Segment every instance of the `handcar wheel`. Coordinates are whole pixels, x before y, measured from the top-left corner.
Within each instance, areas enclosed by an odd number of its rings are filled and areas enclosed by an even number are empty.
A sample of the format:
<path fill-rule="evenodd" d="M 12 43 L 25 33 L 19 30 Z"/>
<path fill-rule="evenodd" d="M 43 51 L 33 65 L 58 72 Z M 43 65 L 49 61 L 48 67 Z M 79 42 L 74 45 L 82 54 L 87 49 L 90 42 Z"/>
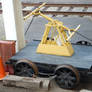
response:
<path fill-rule="evenodd" d="M 15 75 L 27 77 L 36 77 L 36 76 L 38 73 L 38 69 L 36 65 L 30 61 L 25 59 L 21 60 L 20 60 L 16 63 L 15 67 L 14 71 L 15 69 Z"/>
<path fill-rule="evenodd" d="M 56 71 L 55 71 L 57 76 L 56 76 L 55 80 L 58 85 L 62 88 L 69 89 L 75 88 L 77 85 L 78 84 L 79 84 L 80 79 L 78 70 L 73 67 L 70 65 L 62 65 L 58 67 L 57 67 Z"/>

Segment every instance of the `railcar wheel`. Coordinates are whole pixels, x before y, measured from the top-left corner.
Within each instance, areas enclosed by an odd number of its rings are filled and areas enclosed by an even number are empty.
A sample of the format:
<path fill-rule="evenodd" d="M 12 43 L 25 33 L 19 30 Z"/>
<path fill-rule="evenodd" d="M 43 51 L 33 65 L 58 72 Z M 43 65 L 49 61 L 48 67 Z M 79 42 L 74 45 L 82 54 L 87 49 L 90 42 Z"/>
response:
<path fill-rule="evenodd" d="M 15 67 L 14 71 L 15 69 L 15 75 L 27 77 L 36 77 L 36 76 L 38 73 L 38 69 L 36 65 L 30 61 L 25 59 L 21 60 L 20 60 L 16 63 Z"/>
<path fill-rule="evenodd" d="M 57 66 L 56 72 L 55 70 L 57 77 L 55 79 L 56 83 L 60 86 L 59 87 L 67 89 L 71 89 L 76 87 L 77 85 L 78 84 L 79 84 L 80 79 L 78 70 L 73 67 L 70 65 L 62 65 L 58 67 Z"/>

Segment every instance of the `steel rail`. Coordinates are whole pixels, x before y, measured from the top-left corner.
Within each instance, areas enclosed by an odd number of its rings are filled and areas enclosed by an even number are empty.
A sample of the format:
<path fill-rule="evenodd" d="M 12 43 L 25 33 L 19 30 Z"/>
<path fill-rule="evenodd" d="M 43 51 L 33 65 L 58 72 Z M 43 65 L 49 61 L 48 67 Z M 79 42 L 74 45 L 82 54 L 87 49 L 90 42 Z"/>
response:
<path fill-rule="evenodd" d="M 92 7 L 92 4 L 73 4 L 75 3 L 71 4 L 61 4 L 57 3 L 57 4 L 48 3 L 44 6 L 49 7 L 65 7 L 63 6 L 71 7 Z M 29 6 L 38 6 L 42 4 L 39 3 L 22 3 L 22 4 L 24 7 Z M 1 1 L 0 4 L 1 5 L 2 5 Z"/>
<path fill-rule="evenodd" d="M 40 11 L 44 14 L 48 14 L 49 16 L 49 14 L 54 15 L 74 15 L 87 16 L 92 16 L 92 12 L 72 12 L 68 11 L 70 12 L 65 11 L 67 12 L 63 11 Z M 33 11 L 29 11 L 23 10 L 23 12 L 25 15 Z M 0 10 L 0 14 L 2 14 L 2 10 Z"/>
<path fill-rule="evenodd" d="M 48 3 L 44 6 L 47 7 L 65 7 L 63 6 L 70 7 L 92 7 L 92 4 L 56 4 Z M 23 6 L 38 6 L 42 4 L 39 3 L 22 3 Z"/>
<path fill-rule="evenodd" d="M 40 11 L 44 14 L 50 15 L 48 14 L 55 15 L 74 15 L 87 16 L 92 16 L 92 12 L 78 12 L 66 11 Z M 22 11 L 27 14 L 33 11 L 24 11 L 26 10 Z"/>
<path fill-rule="evenodd" d="M 61 4 L 57 3 L 57 4 L 48 3 L 44 6 L 51 7 L 49 6 L 53 7 L 51 6 L 56 7 L 58 6 L 59 7 L 67 6 L 68 8 L 69 6 L 74 7 L 92 7 L 92 4 L 73 4 L 75 3 L 71 4 L 63 4 L 65 3 Z M 39 3 L 22 3 L 23 6 L 38 6 L 42 4 Z M 1 1 L 0 4 L 1 5 L 2 5 Z"/>

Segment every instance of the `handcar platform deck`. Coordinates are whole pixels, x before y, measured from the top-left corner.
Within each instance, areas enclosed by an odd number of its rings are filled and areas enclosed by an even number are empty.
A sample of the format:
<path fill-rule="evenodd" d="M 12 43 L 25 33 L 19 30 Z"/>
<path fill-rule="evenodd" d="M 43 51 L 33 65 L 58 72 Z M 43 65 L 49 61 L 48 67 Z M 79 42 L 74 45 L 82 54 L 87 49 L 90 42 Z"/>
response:
<path fill-rule="evenodd" d="M 75 51 L 74 55 L 70 57 L 62 56 L 48 55 L 44 54 L 40 54 L 36 53 L 36 50 L 39 43 L 39 41 L 34 41 L 30 43 L 29 43 L 20 51 L 15 55 L 9 59 L 11 60 L 15 60 L 26 59 L 30 60 L 35 63 L 49 64 L 54 65 L 68 64 L 73 66 L 77 68 L 82 68 L 89 69 L 92 65 L 92 46 L 78 45 L 73 45 L 74 51 Z"/>

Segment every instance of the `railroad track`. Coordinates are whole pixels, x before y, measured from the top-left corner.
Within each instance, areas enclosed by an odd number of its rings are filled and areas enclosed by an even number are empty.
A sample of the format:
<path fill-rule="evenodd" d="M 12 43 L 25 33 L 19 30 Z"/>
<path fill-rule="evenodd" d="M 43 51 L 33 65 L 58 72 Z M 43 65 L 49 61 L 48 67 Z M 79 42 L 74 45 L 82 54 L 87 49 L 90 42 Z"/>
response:
<path fill-rule="evenodd" d="M 41 8 L 41 12 L 48 15 L 48 14 L 57 16 L 58 15 L 72 15 L 87 16 L 92 16 L 92 4 L 54 4 L 48 3 L 50 4 L 47 3 L 43 8 L 42 10 Z M 25 15 L 29 13 L 40 5 L 42 4 L 36 3 L 22 3 L 23 7 L 23 14 Z M 2 13 L 2 10 L 0 10 L 0 13 Z"/>
<path fill-rule="evenodd" d="M 46 4 L 42 10 L 40 11 L 45 14 L 56 15 L 73 15 L 86 16 L 92 16 L 92 4 Z M 34 3 L 30 3 L 32 4 L 26 3 L 22 3 L 25 8 L 23 10 L 24 13 L 27 14 L 31 12 L 31 11 L 40 5 L 42 4 Z M 29 8 L 27 7 L 31 7 L 31 10 L 27 10 L 26 7 Z"/>
<path fill-rule="evenodd" d="M 44 14 L 57 16 L 55 15 L 65 15 L 65 16 L 69 15 L 73 15 L 86 16 L 92 16 L 92 12 L 74 12 L 68 11 L 70 12 L 66 11 L 61 11 L 63 12 L 57 11 L 40 11 Z M 24 11 L 26 10 L 22 11 L 25 13 L 26 16 L 28 14 L 33 11 Z"/>
<path fill-rule="evenodd" d="M 57 4 L 53 3 L 55 4 L 49 3 L 48 5 L 48 3 L 44 6 L 49 7 L 65 7 L 63 6 L 72 7 L 92 7 L 92 4 Z M 39 3 L 22 3 L 22 4 L 24 7 L 29 6 L 38 6 L 42 4 Z"/>

